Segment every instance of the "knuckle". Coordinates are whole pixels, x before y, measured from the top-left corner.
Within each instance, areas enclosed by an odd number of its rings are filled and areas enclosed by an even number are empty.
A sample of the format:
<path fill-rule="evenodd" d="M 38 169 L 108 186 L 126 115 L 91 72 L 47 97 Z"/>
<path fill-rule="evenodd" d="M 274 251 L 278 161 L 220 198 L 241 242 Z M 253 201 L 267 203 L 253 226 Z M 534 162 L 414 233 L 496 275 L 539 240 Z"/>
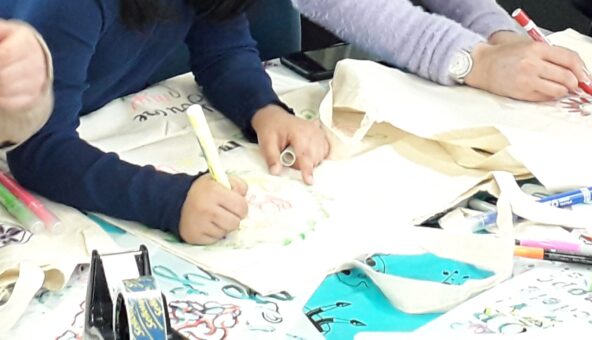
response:
<path fill-rule="evenodd" d="M 220 218 L 220 214 L 215 211 L 216 210 L 208 210 L 206 213 L 206 215 L 208 220 L 213 222 L 214 221 L 218 221 Z"/>
<path fill-rule="evenodd" d="M 557 98 L 565 96 L 569 93 L 568 89 L 562 86 L 558 86 L 551 91 L 551 95 Z"/>
<path fill-rule="evenodd" d="M 522 58 L 518 63 L 518 71 L 521 73 L 529 73 L 533 71 L 536 67 L 535 63 L 531 60 L 527 58 Z"/>
<path fill-rule="evenodd" d="M 529 47 L 531 50 L 533 52 L 537 54 L 541 54 L 545 52 L 545 51 L 550 47 L 542 43 L 536 41 L 532 41 L 534 42 L 531 42 Z"/>
<path fill-rule="evenodd" d="M 545 89 L 544 94 L 546 94 L 547 97 L 555 99 L 553 98 L 556 98 L 561 97 L 563 92 L 562 86 L 552 86 L 554 87 L 549 87 Z"/>
<path fill-rule="evenodd" d="M 517 86 L 520 90 L 521 87 L 522 89 L 527 87 L 530 83 L 529 78 L 523 75 L 518 75 L 520 76 L 517 76 L 515 81 Z"/>
<path fill-rule="evenodd" d="M 582 61 L 578 55 L 570 51 L 570 52 L 567 58 L 567 66 L 572 69 L 580 69 L 584 67 L 584 65 Z"/>
<path fill-rule="evenodd" d="M 575 89 L 577 88 L 578 84 L 578 80 L 572 73 L 568 72 L 564 72 L 563 77 L 563 84 L 565 84 L 568 88 Z"/>

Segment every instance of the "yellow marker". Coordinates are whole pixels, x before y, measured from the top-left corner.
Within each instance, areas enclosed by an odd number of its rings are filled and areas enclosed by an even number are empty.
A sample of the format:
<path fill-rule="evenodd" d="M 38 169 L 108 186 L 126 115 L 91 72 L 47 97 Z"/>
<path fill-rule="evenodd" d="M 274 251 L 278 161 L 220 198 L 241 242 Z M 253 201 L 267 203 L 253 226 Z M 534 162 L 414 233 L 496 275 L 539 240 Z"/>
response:
<path fill-rule="evenodd" d="M 217 149 L 217 147 L 214 141 L 206 120 L 201 105 L 194 104 L 188 108 L 187 113 L 189 119 L 197 138 L 207 163 L 210 174 L 217 182 L 229 189 L 231 189 L 231 185 L 222 165 Z"/>

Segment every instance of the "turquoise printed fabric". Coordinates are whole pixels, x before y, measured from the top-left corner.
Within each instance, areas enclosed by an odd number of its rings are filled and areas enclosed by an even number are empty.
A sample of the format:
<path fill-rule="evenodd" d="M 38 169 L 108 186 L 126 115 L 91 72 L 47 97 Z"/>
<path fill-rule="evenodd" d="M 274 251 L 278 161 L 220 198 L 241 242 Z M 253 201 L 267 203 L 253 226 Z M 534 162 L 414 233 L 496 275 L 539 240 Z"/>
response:
<path fill-rule="evenodd" d="M 422 314 L 417 315 L 407 314 L 391 306 L 387 299 L 378 288 L 364 273 L 357 269 L 344 271 L 328 276 L 307 303 L 304 312 L 319 332 L 323 333 L 327 339 L 352 339 L 356 333 L 364 331 L 412 331 L 440 316 L 440 313 Z M 367 264 L 380 272 L 413 279 L 434 281 L 455 285 L 460 285 L 470 278 L 477 279 L 486 278 L 494 274 L 469 264 L 439 257 L 432 254 L 410 255 L 395 255 L 375 254 L 366 260 Z"/>

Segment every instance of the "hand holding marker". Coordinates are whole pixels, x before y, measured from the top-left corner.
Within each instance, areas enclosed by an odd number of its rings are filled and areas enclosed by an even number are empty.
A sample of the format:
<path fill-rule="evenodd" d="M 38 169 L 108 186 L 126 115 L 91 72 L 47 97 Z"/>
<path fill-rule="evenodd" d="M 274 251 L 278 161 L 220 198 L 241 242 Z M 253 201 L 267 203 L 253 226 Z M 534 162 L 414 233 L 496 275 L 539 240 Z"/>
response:
<path fill-rule="evenodd" d="M 528 34 L 533 40 L 544 43 L 548 45 L 553 45 L 544 35 L 539 28 L 534 22 L 522 9 L 518 8 L 512 13 L 512 17 L 526 30 Z M 592 81 L 582 82 L 581 80 L 578 84 L 579 88 L 583 90 L 586 94 L 592 95 Z M 584 71 L 589 78 L 591 75 L 590 71 L 584 67 Z"/>
<path fill-rule="evenodd" d="M 231 186 L 230 182 L 225 172 L 218 154 L 217 148 L 210 131 L 202 109 L 200 105 L 194 104 L 188 108 L 187 113 L 190 122 L 192 126 L 207 163 L 210 174 L 216 181 L 230 190 Z"/>

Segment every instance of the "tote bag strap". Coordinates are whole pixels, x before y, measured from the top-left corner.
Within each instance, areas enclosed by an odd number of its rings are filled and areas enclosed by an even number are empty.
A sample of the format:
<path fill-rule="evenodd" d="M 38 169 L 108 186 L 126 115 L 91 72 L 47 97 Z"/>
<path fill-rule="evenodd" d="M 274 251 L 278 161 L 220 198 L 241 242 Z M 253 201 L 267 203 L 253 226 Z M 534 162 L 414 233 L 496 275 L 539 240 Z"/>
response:
<path fill-rule="evenodd" d="M 14 284 L 10 297 L 0 307 L 0 315 L 3 315 L 0 319 L 0 335 L 9 331 L 12 327 L 24 313 L 30 302 L 38 291 L 42 286 L 44 281 L 44 273 L 39 267 L 26 262 L 21 262 L 19 266 L 19 273 L 17 281 Z"/>

